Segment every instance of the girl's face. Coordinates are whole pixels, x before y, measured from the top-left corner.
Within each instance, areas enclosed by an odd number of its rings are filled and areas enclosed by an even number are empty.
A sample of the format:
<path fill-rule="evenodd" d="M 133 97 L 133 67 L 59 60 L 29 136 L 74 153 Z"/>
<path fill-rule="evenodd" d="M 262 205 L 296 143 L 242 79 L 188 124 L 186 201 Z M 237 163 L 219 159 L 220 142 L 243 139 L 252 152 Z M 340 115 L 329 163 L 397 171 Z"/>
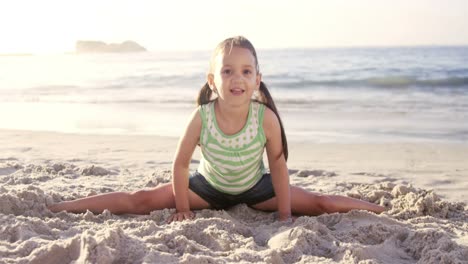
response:
<path fill-rule="evenodd" d="M 219 99 L 224 101 L 232 105 L 237 105 L 248 104 L 252 97 L 253 92 L 259 89 L 262 75 L 257 72 L 256 67 L 255 58 L 250 50 L 240 47 L 233 47 L 231 52 L 220 52 L 215 58 L 213 68 L 213 72 L 208 74 L 207 78 L 211 89 L 217 93 Z"/>

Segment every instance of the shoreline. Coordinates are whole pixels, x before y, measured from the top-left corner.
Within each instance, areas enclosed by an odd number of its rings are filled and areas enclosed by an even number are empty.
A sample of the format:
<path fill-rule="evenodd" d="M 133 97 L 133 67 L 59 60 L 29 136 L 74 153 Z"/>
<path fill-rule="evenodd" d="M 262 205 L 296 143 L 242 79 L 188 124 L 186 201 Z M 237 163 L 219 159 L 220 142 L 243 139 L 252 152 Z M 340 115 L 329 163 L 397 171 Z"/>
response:
<path fill-rule="evenodd" d="M 338 100 L 334 103 L 321 105 L 313 103 L 309 108 L 304 108 L 297 105 L 283 105 L 279 104 L 280 112 L 289 141 L 312 141 L 316 143 L 345 143 L 352 142 L 358 144 L 362 143 L 423 142 L 435 142 L 468 144 L 468 136 L 466 132 L 468 119 L 459 112 L 452 112 L 448 109 L 441 108 L 428 113 L 424 111 L 406 109 L 408 105 L 400 109 L 393 109 L 391 104 L 379 109 L 379 101 L 373 102 L 374 109 L 359 100 L 348 102 Z M 194 104 L 170 101 L 165 103 L 148 101 L 141 102 L 137 100 L 126 103 L 118 103 L 123 99 L 113 98 L 118 102 L 108 101 L 90 103 L 80 102 L 14 102 L 15 98 L 11 98 L 12 102 L 5 102 L 0 105 L 0 118 L 4 122 L 0 125 L 0 129 L 32 131 L 52 131 L 63 133 L 114 135 L 141 135 L 180 136 L 183 132 L 187 119 L 196 107 Z M 158 98 L 162 96 L 158 95 L 151 95 Z M 172 93 L 172 97 L 180 96 Z M 109 94 L 102 94 L 104 98 Z M 75 93 L 81 93 L 78 89 Z"/>

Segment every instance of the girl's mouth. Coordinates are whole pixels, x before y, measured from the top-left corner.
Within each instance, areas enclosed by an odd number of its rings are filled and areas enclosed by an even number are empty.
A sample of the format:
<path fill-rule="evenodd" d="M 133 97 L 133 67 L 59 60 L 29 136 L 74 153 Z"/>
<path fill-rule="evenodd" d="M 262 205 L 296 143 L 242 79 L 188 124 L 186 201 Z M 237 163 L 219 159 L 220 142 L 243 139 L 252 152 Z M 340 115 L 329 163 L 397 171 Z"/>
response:
<path fill-rule="evenodd" d="M 232 88 L 234 89 L 230 89 L 230 92 L 234 95 L 242 95 L 245 91 L 243 89 L 239 88 Z"/>

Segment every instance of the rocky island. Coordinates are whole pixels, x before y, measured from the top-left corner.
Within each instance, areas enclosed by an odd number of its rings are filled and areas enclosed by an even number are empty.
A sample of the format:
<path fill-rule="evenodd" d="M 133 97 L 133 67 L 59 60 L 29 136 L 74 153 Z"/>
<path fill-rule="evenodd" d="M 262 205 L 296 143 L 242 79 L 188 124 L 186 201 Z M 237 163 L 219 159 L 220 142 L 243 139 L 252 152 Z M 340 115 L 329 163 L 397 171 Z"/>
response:
<path fill-rule="evenodd" d="M 122 53 L 135 52 L 139 52 L 148 51 L 144 47 L 133 41 L 125 41 L 121 43 L 110 43 L 108 44 L 104 42 L 100 41 L 77 41 L 75 48 L 76 53 Z"/>

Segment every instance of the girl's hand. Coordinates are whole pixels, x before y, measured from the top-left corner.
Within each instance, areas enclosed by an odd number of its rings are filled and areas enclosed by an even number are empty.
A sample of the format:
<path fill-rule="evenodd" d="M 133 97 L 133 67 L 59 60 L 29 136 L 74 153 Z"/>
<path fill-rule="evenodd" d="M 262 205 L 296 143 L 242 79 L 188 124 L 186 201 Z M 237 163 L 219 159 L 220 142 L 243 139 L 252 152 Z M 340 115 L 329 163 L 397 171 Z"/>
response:
<path fill-rule="evenodd" d="M 279 219 L 279 221 L 284 223 L 291 224 L 295 222 L 297 218 L 297 217 L 292 216 L 288 218 Z"/>
<path fill-rule="evenodd" d="M 195 216 L 195 214 L 191 211 L 185 211 L 183 212 L 177 212 L 173 214 L 167 219 L 167 223 L 170 223 L 174 221 L 179 221 L 190 220 L 194 218 Z"/>
<path fill-rule="evenodd" d="M 275 212 L 276 217 L 278 221 L 286 223 L 293 223 L 295 222 L 297 218 L 296 216 L 291 216 L 293 215 L 289 214 L 282 215 L 277 212 Z"/>

